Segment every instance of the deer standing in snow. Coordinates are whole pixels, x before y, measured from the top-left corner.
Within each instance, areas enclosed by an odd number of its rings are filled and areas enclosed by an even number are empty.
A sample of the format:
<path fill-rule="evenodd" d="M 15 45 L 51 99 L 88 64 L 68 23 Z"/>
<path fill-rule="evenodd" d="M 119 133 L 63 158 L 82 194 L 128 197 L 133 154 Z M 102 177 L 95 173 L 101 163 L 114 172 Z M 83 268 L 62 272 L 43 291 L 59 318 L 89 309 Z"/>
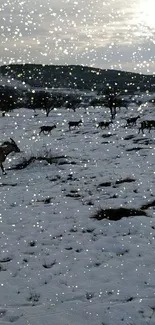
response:
<path fill-rule="evenodd" d="M 111 121 L 100 121 L 102 122 L 98 122 L 98 124 L 97 128 L 99 128 L 99 126 L 102 130 L 102 127 L 107 128 L 109 128 L 109 125 L 114 123 Z"/>
<path fill-rule="evenodd" d="M 75 128 L 81 124 L 82 124 L 82 119 L 78 120 L 80 121 L 70 121 L 68 122 L 69 128 L 70 130 L 71 127 L 75 127 Z"/>
<path fill-rule="evenodd" d="M 141 125 L 139 129 L 139 134 L 141 129 L 142 133 L 144 133 L 143 129 L 144 130 L 145 129 L 149 129 L 149 134 L 150 132 L 152 127 L 155 127 L 155 120 L 145 120 L 141 122 Z"/>
<path fill-rule="evenodd" d="M 6 174 L 5 170 L 2 163 L 3 163 L 8 155 L 12 152 L 20 152 L 20 150 L 15 142 L 12 138 L 9 139 L 12 141 L 7 141 L 3 142 L 1 146 L 0 147 L 0 166 L 3 174 Z"/>
<path fill-rule="evenodd" d="M 39 135 L 43 132 L 45 134 L 49 134 L 55 127 L 56 129 L 56 124 L 55 124 L 51 126 L 41 126 L 40 129 Z M 45 133 L 46 132 L 48 133 Z"/>
<path fill-rule="evenodd" d="M 137 119 L 141 118 L 140 117 L 139 114 L 138 116 L 129 118 L 126 119 L 126 126 L 131 125 L 136 125 Z"/>

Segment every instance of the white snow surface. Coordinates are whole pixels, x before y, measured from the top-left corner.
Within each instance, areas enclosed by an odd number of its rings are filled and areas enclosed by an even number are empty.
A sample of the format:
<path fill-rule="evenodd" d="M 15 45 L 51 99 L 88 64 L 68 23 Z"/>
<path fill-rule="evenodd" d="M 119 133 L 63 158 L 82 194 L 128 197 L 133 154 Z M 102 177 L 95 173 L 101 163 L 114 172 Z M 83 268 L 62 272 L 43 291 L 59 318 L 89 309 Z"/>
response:
<path fill-rule="evenodd" d="M 10 154 L 4 163 L 8 175 L 0 175 L 0 324 L 32 325 L 155 325 L 155 211 L 153 206 L 146 210 L 147 216 L 133 216 L 116 221 L 110 221 L 106 219 L 99 221 L 91 217 L 101 208 L 119 208 L 120 206 L 139 209 L 141 205 L 154 200 L 155 184 L 155 130 L 138 134 L 138 129 L 141 119 L 155 119 L 154 107 L 148 104 L 139 110 L 133 105 L 128 110 L 124 109 L 120 110 L 109 129 L 100 129 L 96 127 L 97 122 L 111 119 L 108 109 L 100 108 L 77 109 L 76 113 L 69 110 L 61 109 L 52 111 L 47 119 L 43 112 L 38 110 L 38 116 L 33 117 L 33 111 L 24 108 L 13 112 L 0 119 L 0 131 L 1 143 L 11 137 L 17 142 L 22 152 L 15 154 Z M 25 169 L 14 169 L 17 164 L 33 156 L 42 157 L 48 155 L 66 156 L 49 165 L 45 160 L 33 160 Z M 50 135 L 39 134 L 39 127 L 43 125 L 51 125 L 57 122 L 57 128 L 52 130 Z M 141 114 L 136 126 L 125 127 L 127 117 L 135 116 Z M 68 120 L 78 121 L 81 117 L 84 123 L 80 127 L 69 131 L 68 126 Z M 134 181 L 115 184 L 119 180 L 124 180 L 129 178 Z M 110 182 L 109 187 L 103 184 Z"/>

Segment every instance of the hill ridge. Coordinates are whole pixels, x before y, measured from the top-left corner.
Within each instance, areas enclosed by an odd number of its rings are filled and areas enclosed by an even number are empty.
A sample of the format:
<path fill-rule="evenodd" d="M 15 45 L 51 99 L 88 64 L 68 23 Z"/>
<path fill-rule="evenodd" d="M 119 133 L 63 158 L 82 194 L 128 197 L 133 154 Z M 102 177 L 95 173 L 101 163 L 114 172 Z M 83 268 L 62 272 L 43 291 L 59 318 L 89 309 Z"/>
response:
<path fill-rule="evenodd" d="M 141 74 L 140 73 L 121 70 L 107 69 L 103 69 L 99 68 L 80 65 L 55 65 L 33 64 L 26 63 L 24 64 L 13 64 L 0 66 L 0 73 L 4 76 L 10 76 L 16 79 L 26 83 L 33 87 L 67 88 L 80 89 L 99 90 L 104 88 L 108 83 L 111 87 L 115 85 L 122 89 L 128 89 L 130 93 L 130 91 L 134 91 L 139 89 L 142 91 L 148 90 L 151 91 L 155 91 L 155 75 L 151 75 Z"/>

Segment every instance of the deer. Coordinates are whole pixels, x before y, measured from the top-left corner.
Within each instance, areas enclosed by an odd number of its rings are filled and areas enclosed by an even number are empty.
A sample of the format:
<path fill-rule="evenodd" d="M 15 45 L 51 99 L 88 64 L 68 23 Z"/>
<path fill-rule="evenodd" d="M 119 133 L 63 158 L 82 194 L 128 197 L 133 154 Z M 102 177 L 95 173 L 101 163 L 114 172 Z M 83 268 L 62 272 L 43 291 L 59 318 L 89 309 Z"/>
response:
<path fill-rule="evenodd" d="M 131 125 L 129 124 L 136 125 L 137 119 L 141 118 L 140 117 L 139 114 L 137 117 L 133 117 L 129 118 L 126 119 L 126 126 Z"/>
<path fill-rule="evenodd" d="M 12 141 L 7 141 L 3 142 L 1 146 L 0 147 L 0 166 L 3 174 L 5 175 L 7 174 L 4 168 L 2 163 L 3 163 L 8 155 L 12 152 L 20 152 L 20 150 L 16 143 L 15 142 L 12 138 L 9 139 Z"/>
<path fill-rule="evenodd" d="M 75 128 L 81 124 L 82 124 L 82 120 L 81 119 L 78 121 L 70 121 L 68 122 L 69 128 L 70 130 L 71 127 L 75 127 Z"/>
<path fill-rule="evenodd" d="M 101 121 L 100 123 L 99 121 L 97 128 L 100 128 L 98 127 L 103 128 L 101 127 L 109 128 L 109 125 L 114 123 L 111 121 Z"/>
<path fill-rule="evenodd" d="M 40 129 L 39 135 L 43 132 L 45 134 L 49 134 L 55 127 L 56 129 L 56 124 L 55 124 L 51 126 L 41 126 Z M 48 133 L 45 133 L 46 132 Z"/>
<path fill-rule="evenodd" d="M 144 133 L 144 131 L 143 130 L 147 128 L 148 130 L 149 128 L 149 134 L 150 132 L 152 127 L 155 127 L 155 120 L 145 120 L 141 122 L 141 127 L 140 125 L 139 132 L 138 132 L 139 134 L 141 129 L 142 133 Z"/>

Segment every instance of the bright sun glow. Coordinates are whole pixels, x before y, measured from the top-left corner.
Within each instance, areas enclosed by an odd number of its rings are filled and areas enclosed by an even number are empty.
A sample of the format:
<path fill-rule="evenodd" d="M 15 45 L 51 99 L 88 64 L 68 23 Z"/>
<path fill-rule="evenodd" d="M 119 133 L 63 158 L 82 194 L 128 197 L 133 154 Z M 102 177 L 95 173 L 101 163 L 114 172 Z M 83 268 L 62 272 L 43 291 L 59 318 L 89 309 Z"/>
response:
<path fill-rule="evenodd" d="M 155 7 L 155 1 L 153 0 L 142 0 L 136 5 L 137 13 L 137 14 L 139 18 L 139 22 L 151 28 L 155 28 L 155 21 L 154 17 Z"/>

